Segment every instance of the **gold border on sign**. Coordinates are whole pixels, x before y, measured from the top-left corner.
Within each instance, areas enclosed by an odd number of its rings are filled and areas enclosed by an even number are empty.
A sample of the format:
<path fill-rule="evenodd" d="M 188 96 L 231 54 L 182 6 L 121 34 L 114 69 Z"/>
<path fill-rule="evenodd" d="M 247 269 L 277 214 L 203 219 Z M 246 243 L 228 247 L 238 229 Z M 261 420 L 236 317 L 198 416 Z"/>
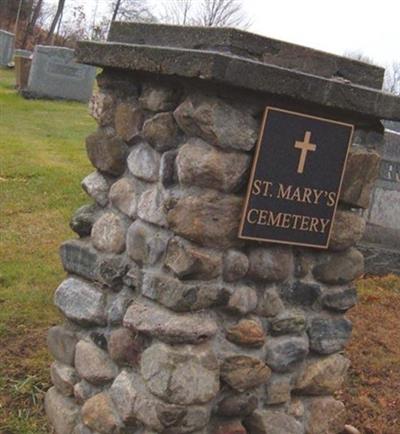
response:
<path fill-rule="evenodd" d="M 248 185 L 240 223 L 238 237 L 241 239 L 245 239 L 266 242 L 317 248 L 322 249 L 327 249 L 329 246 L 333 225 L 339 200 L 344 176 L 344 172 L 346 167 L 350 148 L 354 132 L 354 125 L 321 117 L 311 115 L 292 111 L 270 106 L 267 106 L 264 111 L 261 130 L 257 143 Z M 320 120 L 333 124 L 344 125 L 342 126 L 350 127 L 351 131 L 347 145 L 346 154 L 341 174 L 339 186 L 337 192 L 337 198 L 332 216 L 332 220 L 329 231 L 326 245 L 302 243 L 298 242 L 293 242 L 275 239 L 270 239 L 246 236 L 242 235 L 245 219 L 245 217 L 249 202 L 251 193 L 251 189 L 254 179 L 255 172 L 261 147 L 261 143 L 264 136 L 264 132 L 266 125 L 268 115 L 270 111 L 275 111 L 292 114 L 297 116 Z"/>

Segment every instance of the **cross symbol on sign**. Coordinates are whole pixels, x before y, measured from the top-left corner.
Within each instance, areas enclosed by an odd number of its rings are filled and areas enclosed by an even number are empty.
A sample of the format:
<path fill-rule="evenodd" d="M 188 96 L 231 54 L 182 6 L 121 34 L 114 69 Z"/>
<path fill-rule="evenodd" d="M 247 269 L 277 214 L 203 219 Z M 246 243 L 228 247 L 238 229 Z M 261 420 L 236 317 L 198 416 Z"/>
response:
<path fill-rule="evenodd" d="M 305 134 L 304 139 L 303 141 L 296 141 L 294 147 L 301 150 L 301 152 L 298 165 L 297 172 L 301 174 L 304 172 L 304 168 L 308 151 L 312 152 L 316 151 L 317 147 L 317 145 L 312 143 L 310 143 L 311 136 L 311 132 L 306 130 Z"/>

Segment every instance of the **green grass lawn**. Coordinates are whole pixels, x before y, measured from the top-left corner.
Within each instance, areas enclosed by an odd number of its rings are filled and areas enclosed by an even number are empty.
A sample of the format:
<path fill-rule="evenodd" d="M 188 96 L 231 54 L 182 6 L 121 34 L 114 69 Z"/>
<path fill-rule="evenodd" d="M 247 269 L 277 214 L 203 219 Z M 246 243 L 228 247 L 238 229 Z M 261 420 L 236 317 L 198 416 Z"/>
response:
<path fill-rule="evenodd" d="M 51 325 L 59 321 L 58 314 L 52 304 L 52 293 L 64 276 L 58 255 L 58 248 L 63 240 L 73 237 L 68 224 L 73 211 L 88 200 L 80 187 L 80 180 L 92 170 L 86 156 L 84 145 L 85 136 L 95 129 L 95 123 L 88 114 L 86 104 L 58 101 L 26 100 L 17 94 L 14 88 L 14 71 L 0 70 L 0 330 L 0 432 L 10 434 L 41 434 L 47 432 L 41 408 L 43 393 L 48 384 L 48 366 L 50 361 L 45 348 L 45 331 Z"/>

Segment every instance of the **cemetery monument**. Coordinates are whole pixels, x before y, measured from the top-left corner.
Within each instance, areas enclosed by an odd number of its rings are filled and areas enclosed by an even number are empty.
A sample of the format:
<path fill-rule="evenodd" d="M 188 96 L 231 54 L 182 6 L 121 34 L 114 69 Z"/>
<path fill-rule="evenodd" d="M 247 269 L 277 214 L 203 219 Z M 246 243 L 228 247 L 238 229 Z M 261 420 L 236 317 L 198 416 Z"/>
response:
<path fill-rule="evenodd" d="M 14 48 L 15 35 L 12 33 L 4 30 L 0 30 L 0 67 L 7 67 L 12 60 Z"/>
<path fill-rule="evenodd" d="M 76 210 L 70 226 L 80 236 L 61 245 L 61 259 L 68 275 L 55 292 L 55 303 L 65 317 L 64 323 L 49 329 L 48 346 L 55 360 L 50 369 L 54 386 L 47 392 L 45 405 L 48 418 L 57 434 L 184 434 L 313 434 L 340 433 L 346 421 L 346 407 L 332 395 L 341 387 L 350 363 L 342 352 L 351 335 L 352 325 L 344 313 L 357 302 L 354 280 L 364 273 L 364 258 L 354 245 L 361 239 L 366 224 L 359 211 L 367 208 L 381 159 L 375 149 L 383 136 L 382 119 L 400 119 L 400 99 L 382 92 L 383 68 L 235 30 L 143 24 L 113 23 L 108 42 L 79 42 L 76 54 L 78 63 L 104 68 L 97 79 L 99 91 L 89 106 L 99 128 L 85 140 L 88 157 L 95 169 L 81 184 L 93 202 Z"/>

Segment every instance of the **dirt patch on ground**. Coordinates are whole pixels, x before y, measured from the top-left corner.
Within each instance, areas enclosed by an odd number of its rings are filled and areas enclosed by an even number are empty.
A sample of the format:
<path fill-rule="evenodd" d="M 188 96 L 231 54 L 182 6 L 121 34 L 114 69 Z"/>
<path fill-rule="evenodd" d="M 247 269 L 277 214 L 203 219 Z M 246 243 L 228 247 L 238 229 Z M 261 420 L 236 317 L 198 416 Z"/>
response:
<path fill-rule="evenodd" d="M 373 278 L 361 280 L 359 284 L 359 304 L 348 313 L 348 317 L 353 321 L 353 333 L 351 341 L 347 348 L 347 354 L 352 363 L 348 379 L 339 397 L 344 401 L 348 410 L 349 422 L 360 430 L 362 434 L 400 434 L 400 279 L 392 275 L 384 278 Z"/>

